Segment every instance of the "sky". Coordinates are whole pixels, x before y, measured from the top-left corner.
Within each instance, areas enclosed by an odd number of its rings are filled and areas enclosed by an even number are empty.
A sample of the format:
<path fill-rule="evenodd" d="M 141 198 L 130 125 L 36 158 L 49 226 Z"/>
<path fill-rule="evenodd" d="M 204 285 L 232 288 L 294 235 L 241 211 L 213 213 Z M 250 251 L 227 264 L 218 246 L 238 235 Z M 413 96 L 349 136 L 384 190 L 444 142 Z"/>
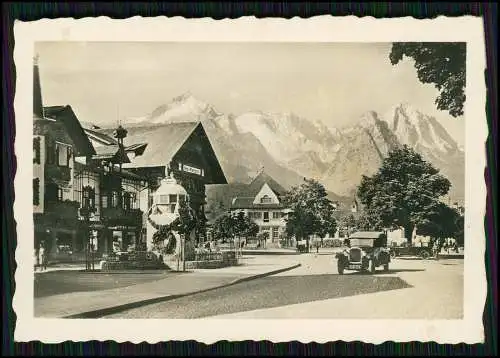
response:
<path fill-rule="evenodd" d="M 189 91 L 197 98 L 213 105 L 219 112 L 236 115 L 250 111 L 281 112 L 292 112 L 300 116 L 321 121 L 330 127 L 342 127 L 355 123 L 365 111 L 374 110 L 382 114 L 398 103 L 407 103 L 426 114 L 435 116 L 460 145 L 464 140 L 464 118 L 452 118 L 447 112 L 437 110 L 434 101 L 438 94 L 433 85 L 423 85 L 418 80 L 413 60 L 407 59 L 393 67 L 389 60 L 391 43 L 273 43 L 103 42 L 39 42 L 34 46 L 39 58 L 43 105 L 71 105 L 80 120 L 97 124 L 116 123 L 118 119 L 143 116 L 151 112 L 160 105 L 168 103 L 175 97 Z"/>

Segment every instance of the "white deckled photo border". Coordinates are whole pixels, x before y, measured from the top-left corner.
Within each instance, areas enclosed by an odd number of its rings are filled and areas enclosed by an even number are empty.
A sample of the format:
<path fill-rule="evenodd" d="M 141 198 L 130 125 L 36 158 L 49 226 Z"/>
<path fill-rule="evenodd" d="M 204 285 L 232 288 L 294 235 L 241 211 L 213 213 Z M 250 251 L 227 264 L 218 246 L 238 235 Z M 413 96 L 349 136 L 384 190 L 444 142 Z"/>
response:
<path fill-rule="evenodd" d="M 483 324 L 482 320 L 487 290 L 485 267 L 485 241 L 484 220 L 486 205 L 486 188 L 484 177 L 486 162 L 485 142 L 488 132 L 485 109 L 486 89 L 484 74 L 486 63 L 482 19 L 470 16 L 450 18 L 442 16 L 434 19 L 419 20 L 409 17 L 389 19 L 320 16 L 307 19 L 297 18 L 288 19 L 243 17 L 238 19 L 213 20 L 209 18 L 195 19 L 157 17 L 153 18 L 134 17 L 126 20 L 115 20 L 105 17 L 77 19 L 47 19 L 31 22 L 16 22 L 14 26 L 15 40 L 14 57 L 16 73 L 16 92 L 14 101 L 16 124 L 15 153 L 18 165 L 15 180 L 14 216 L 17 224 L 17 237 L 14 308 L 16 314 L 15 341 L 22 342 L 37 340 L 46 343 L 70 341 L 106 340 L 155 343 L 170 340 L 195 340 L 208 344 L 218 341 L 263 340 L 282 342 L 297 340 L 302 342 L 357 341 L 378 344 L 387 341 L 434 341 L 440 343 L 479 343 L 484 341 Z M 467 42 L 467 50 L 465 129 L 466 136 L 465 147 L 465 202 L 464 315 L 462 320 L 394 320 L 270 319 L 220 320 L 216 319 L 178 320 L 173 324 L 167 320 L 142 319 L 138 320 L 46 319 L 34 317 L 34 299 L 32 253 L 33 241 L 32 198 L 32 161 L 30 147 L 32 139 L 32 87 L 34 43 L 39 41 L 86 41 L 161 42 L 165 41 L 186 42 L 441 42 Z"/>

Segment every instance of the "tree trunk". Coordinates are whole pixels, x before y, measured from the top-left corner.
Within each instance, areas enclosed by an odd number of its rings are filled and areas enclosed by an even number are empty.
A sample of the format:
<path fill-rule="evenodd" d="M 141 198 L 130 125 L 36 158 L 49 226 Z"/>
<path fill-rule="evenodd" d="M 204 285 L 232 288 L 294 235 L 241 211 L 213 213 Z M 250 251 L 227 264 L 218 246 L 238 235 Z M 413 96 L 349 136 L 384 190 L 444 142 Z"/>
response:
<path fill-rule="evenodd" d="M 414 224 L 410 223 L 404 226 L 404 234 L 407 241 L 410 246 L 411 246 L 414 232 L 415 226 Z"/>

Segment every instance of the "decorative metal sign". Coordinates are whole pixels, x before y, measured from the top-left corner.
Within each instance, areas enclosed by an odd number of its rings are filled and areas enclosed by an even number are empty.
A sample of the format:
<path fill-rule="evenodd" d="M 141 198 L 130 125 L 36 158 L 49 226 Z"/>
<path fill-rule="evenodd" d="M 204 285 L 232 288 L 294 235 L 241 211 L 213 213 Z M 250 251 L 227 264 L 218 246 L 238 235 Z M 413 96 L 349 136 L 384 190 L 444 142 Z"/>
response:
<path fill-rule="evenodd" d="M 202 176 L 203 174 L 203 170 L 201 169 L 190 166 L 184 164 L 182 165 L 182 169 L 185 173 L 186 172 Z"/>

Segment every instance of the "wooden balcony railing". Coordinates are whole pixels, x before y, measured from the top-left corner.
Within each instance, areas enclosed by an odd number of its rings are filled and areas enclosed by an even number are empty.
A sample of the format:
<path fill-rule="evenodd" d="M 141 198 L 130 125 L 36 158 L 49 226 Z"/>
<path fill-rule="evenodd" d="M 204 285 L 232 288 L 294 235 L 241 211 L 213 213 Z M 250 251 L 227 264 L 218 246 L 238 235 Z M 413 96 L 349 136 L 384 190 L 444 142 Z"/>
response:
<path fill-rule="evenodd" d="M 132 209 L 126 210 L 120 207 L 113 207 L 111 208 L 101 208 L 101 218 L 103 221 L 119 223 L 125 225 L 142 225 L 142 211 L 139 209 Z"/>
<path fill-rule="evenodd" d="M 64 219 L 71 219 L 78 220 L 78 213 L 79 203 L 76 201 L 65 200 L 67 201 L 46 201 L 45 206 L 45 210 L 46 214 L 59 218 Z"/>

